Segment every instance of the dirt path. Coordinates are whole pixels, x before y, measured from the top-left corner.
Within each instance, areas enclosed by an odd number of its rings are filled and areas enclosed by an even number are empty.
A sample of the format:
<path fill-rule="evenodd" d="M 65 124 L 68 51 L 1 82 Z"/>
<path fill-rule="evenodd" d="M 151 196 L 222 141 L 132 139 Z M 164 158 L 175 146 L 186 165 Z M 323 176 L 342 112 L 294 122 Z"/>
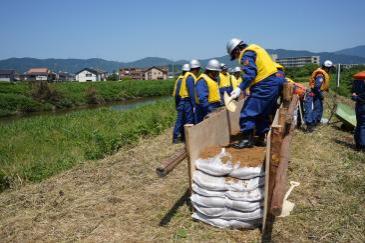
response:
<path fill-rule="evenodd" d="M 187 241 L 232 242 L 259 242 L 259 230 L 242 232 L 235 230 L 220 230 L 192 220 L 189 208 L 180 199 L 185 193 L 188 186 L 186 162 L 183 163 L 165 179 L 158 179 L 154 171 L 161 159 L 182 147 L 170 144 L 170 130 L 163 134 L 153 139 L 141 141 L 139 145 L 130 150 L 126 149 L 101 161 L 88 163 L 38 184 L 28 185 L 18 190 L 10 191 L 0 194 L 0 238 L 2 242 L 47 241 L 131 241 L 135 242 L 180 240 Z M 352 134 L 327 126 L 319 128 L 314 134 L 307 134 L 297 131 L 292 144 L 292 157 L 290 165 L 289 179 L 301 182 L 301 186 L 295 189 L 290 199 L 296 206 L 291 216 L 276 221 L 273 231 L 273 240 L 277 242 L 365 242 L 365 155 L 351 150 Z M 174 207 L 175 203 L 183 205 L 168 215 L 169 210 Z"/>

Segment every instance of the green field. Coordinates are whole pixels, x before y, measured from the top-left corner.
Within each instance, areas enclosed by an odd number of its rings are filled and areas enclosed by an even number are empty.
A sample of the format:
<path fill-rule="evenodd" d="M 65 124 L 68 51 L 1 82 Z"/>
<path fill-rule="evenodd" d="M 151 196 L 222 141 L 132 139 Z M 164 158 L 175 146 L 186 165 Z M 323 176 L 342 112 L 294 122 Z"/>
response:
<path fill-rule="evenodd" d="M 17 84 L 11 83 L 4 83 L 0 82 L 0 116 L 7 116 L 22 113 L 38 111 L 45 111 L 55 109 L 62 109 L 69 108 L 91 104 L 100 104 L 108 102 L 125 100 L 140 97 L 145 97 L 162 96 L 171 95 L 174 83 L 172 80 L 160 80 L 156 81 L 144 80 L 129 80 L 127 81 L 97 82 L 93 83 L 79 83 L 75 82 L 53 83 L 49 84 L 43 89 L 34 84 L 21 83 Z"/>
<path fill-rule="evenodd" d="M 172 100 L 164 100 L 152 105 L 148 105 L 125 112 L 115 111 L 105 108 L 72 112 L 62 116 L 42 116 L 23 119 L 10 123 L 0 124 L 1 141 L 0 146 L 0 189 L 11 187 L 23 181 L 39 181 L 61 171 L 66 170 L 77 164 L 90 160 L 100 159 L 106 155 L 113 153 L 123 146 L 133 144 L 143 137 L 157 134 L 172 126 L 175 116 L 175 110 Z"/>

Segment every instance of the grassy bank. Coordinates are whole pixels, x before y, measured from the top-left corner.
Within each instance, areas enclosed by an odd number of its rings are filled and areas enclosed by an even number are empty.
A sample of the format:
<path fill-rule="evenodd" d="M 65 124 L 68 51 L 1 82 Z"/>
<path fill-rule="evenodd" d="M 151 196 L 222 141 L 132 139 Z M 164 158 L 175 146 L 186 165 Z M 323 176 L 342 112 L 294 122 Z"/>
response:
<path fill-rule="evenodd" d="M 98 159 L 113 153 L 123 146 L 137 142 L 140 137 L 158 134 L 173 124 L 175 113 L 171 99 L 124 112 L 115 111 L 104 108 L 74 112 L 61 116 L 46 116 L 23 119 L 9 124 L 0 124 L 1 141 L 0 146 L 0 188 L 3 189 L 23 181 L 39 181 L 59 172 L 70 168 L 74 165 L 89 160 Z"/>
<path fill-rule="evenodd" d="M 74 82 L 45 84 L 45 85 L 21 83 L 17 84 L 0 82 L 0 116 L 7 116 L 19 113 L 69 108 L 90 104 L 94 104 L 131 99 L 138 97 L 164 96 L 172 94 L 173 85 L 173 81 L 169 80 L 159 80 L 155 81 L 145 80 L 130 80 L 126 81 L 103 82 L 87 83 L 80 83 Z"/>

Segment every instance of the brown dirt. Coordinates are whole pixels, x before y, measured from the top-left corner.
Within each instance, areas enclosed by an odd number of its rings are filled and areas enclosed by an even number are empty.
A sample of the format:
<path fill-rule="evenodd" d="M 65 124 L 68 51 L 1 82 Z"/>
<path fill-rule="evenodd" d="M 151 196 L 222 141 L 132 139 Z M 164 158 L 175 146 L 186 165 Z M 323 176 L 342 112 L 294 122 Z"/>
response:
<path fill-rule="evenodd" d="M 152 139 L 146 139 L 137 146 L 131 149 L 124 149 L 114 155 L 99 161 L 86 163 L 66 172 L 39 183 L 26 185 L 18 190 L 7 191 L 0 194 L 0 242 L 68 241 L 105 242 L 162 242 L 179 240 L 192 242 L 257 242 L 260 238 L 259 230 L 242 231 L 234 230 L 223 230 L 192 220 L 190 208 L 184 203 L 172 210 L 188 189 L 187 162 L 183 161 L 170 175 L 162 179 L 157 177 L 155 169 L 165 158 L 182 148 L 182 145 L 174 145 L 170 143 L 171 131 L 167 130 L 164 134 Z"/>
<path fill-rule="evenodd" d="M 265 157 L 265 152 L 266 148 L 262 147 L 256 147 L 244 149 L 237 149 L 229 147 L 225 149 L 232 157 L 232 162 L 235 164 L 239 164 L 241 168 L 242 167 L 257 167 L 261 165 L 264 161 Z M 205 159 L 213 157 L 217 155 L 221 152 L 221 147 L 211 147 L 202 151 L 200 155 L 201 158 Z M 225 163 L 231 160 L 229 157 L 223 157 L 222 159 L 223 163 Z"/>

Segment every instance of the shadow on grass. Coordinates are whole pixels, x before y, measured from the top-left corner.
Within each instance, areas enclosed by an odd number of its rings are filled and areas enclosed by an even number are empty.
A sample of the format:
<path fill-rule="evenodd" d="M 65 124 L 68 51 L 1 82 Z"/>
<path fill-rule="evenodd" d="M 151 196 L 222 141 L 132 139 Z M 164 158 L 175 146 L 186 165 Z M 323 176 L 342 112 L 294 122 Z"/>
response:
<path fill-rule="evenodd" d="M 176 213 L 178 209 L 186 203 L 189 207 L 191 207 L 189 203 L 188 198 L 190 194 L 190 190 L 188 189 L 187 189 L 184 194 L 180 197 L 165 215 L 161 220 L 159 224 L 159 226 L 166 226 L 171 220 Z"/>
<path fill-rule="evenodd" d="M 345 147 L 355 150 L 356 148 L 355 144 L 351 141 L 352 142 L 348 141 L 345 141 L 334 138 L 334 139 L 331 140 L 338 144 Z"/>

